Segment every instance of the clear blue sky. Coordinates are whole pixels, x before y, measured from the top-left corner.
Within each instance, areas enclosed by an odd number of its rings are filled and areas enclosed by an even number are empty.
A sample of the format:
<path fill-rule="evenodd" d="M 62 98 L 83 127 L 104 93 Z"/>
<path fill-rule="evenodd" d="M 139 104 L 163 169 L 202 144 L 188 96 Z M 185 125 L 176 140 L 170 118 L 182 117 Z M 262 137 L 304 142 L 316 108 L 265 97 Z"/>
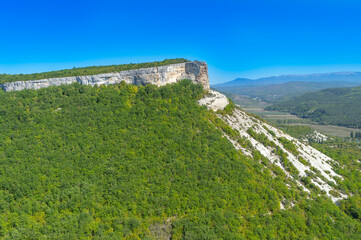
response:
<path fill-rule="evenodd" d="M 23 1 L 14 0 L 1 2 L 0 27 L 0 73 L 29 73 L 92 65 L 99 65 L 160 60 L 167 58 L 182 57 L 194 60 L 205 60 L 208 64 L 212 83 L 228 81 L 238 77 L 257 77 L 280 74 L 343 71 L 361 71 L 361 1 L 341 0 L 337 1 L 329 0 L 294 0 L 282 1 L 278 0 L 212 1 L 194 0 L 172 1 L 116 1 L 106 0 L 98 1 L 84 0 Z"/>

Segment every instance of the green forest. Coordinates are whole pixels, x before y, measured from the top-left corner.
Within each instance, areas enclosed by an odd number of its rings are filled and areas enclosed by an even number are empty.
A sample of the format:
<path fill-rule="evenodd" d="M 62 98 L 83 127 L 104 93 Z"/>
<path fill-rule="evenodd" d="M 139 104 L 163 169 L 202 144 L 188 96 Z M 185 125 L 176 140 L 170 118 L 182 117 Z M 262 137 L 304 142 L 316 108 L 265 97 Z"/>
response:
<path fill-rule="evenodd" d="M 308 93 L 298 97 L 288 100 L 278 102 L 265 109 L 272 111 L 279 111 L 288 112 L 302 118 L 308 118 L 317 123 L 357 128 L 361 128 L 361 85 L 360 87 L 348 88 L 332 88 L 313 93 Z"/>
<path fill-rule="evenodd" d="M 361 239 L 361 201 L 357 197 L 361 184 L 346 185 L 358 176 L 356 172 L 347 173 L 351 180 L 342 185 L 356 196 L 338 206 L 325 196 L 307 195 L 291 181 L 289 189 L 285 183 L 291 180 L 277 167 L 267 169 L 268 160 L 260 156 L 249 158 L 237 151 L 212 122 L 217 122 L 216 114 L 197 104 L 197 100 L 205 94 L 201 85 L 195 85 L 188 79 L 175 84 L 158 87 L 153 85 L 135 86 L 122 83 L 117 85 L 92 87 L 76 84 L 15 92 L 0 92 L 0 239 L 157 239 L 170 237 L 174 239 Z M 287 207 L 284 211 L 280 207 L 280 201 Z"/>
<path fill-rule="evenodd" d="M 84 67 L 55 71 L 39 73 L 29 74 L 0 74 L 0 84 L 8 82 L 20 81 L 35 80 L 64 77 L 79 76 L 93 75 L 98 74 L 115 72 L 145 68 L 155 67 L 167 65 L 188 62 L 190 61 L 182 58 L 177 58 L 175 59 L 168 59 L 161 61 L 144 63 L 115 65 L 99 66 Z"/>
<path fill-rule="evenodd" d="M 344 138 L 332 136 L 326 141 L 318 142 L 310 140 L 311 146 L 315 148 L 334 159 L 338 161 L 333 166 L 334 171 L 344 177 L 344 181 L 338 181 L 338 185 L 334 187 L 338 190 L 348 194 L 348 198 L 340 203 L 340 208 L 349 215 L 356 219 L 361 220 L 361 163 L 360 159 L 361 153 L 361 145 L 357 140 L 355 141 L 350 138 Z M 279 126 L 282 130 L 295 137 L 304 138 L 309 132 L 309 127 L 303 126 L 298 126 L 282 125 L 284 126 Z"/>

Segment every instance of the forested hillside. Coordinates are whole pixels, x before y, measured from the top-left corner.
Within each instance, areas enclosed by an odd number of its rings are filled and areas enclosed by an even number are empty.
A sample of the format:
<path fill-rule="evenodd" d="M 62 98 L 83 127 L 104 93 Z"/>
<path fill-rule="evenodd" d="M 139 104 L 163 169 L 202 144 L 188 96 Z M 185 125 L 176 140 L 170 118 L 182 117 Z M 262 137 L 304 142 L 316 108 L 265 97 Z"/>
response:
<path fill-rule="evenodd" d="M 108 73 L 120 71 L 138 69 L 143 68 L 147 68 L 179 63 L 188 62 L 188 60 L 181 58 L 175 59 L 167 59 L 162 61 L 154 62 L 143 63 L 133 64 L 111 65 L 105 66 L 97 66 L 85 67 L 69 69 L 40 73 L 28 74 L 0 74 L 0 84 L 8 82 L 21 81 L 34 80 L 38 80 L 42 79 L 63 77 L 80 76 L 92 75 L 104 73 Z"/>
<path fill-rule="evenodd" d="M 335 88 L 327 89 L 314 93 L 310 93 L 285 101 L 279 102 L 265 109 L 267 110 L 289 112 L 303 118 L 309 118 L 312 120 L 321 124 L 327 124 L 351 127 L 360 128 L 361 126 L 361 87 L 355 87 L 353 88 Z"/>
<path fill-rule="evenodd" d="M 361 219 L 346 207 L 341 209 L 326 196 L 308 195 L 282 172 L 276 168 L 271 171 L 263 165 L 268 159 L 246 157 L 234 148 L 232 144 L 214 124 L 222 125 L 222 121 L 212 112 L 198 105 L 196 101 L 204 95 L 202 87 L 186 80 L 179 83 L 160 87 L 150 85 L 144 86 L 121 85 L 94 87 L 76 84 L 15 92 L 0 93 L 0 238 L 8 239 L 168 239 L 273 239 L 359 239 L 361 235 Z M 280 201 L 285 202 L 286 209 L 281 209 Z"/>
<path fill-rule="evenodd" d="M 298 82 L 294 81 L 278 84 L 272 84 L 256 86 L 251 85 L 247 86 L 213 86 L 211 87 L 217 90 L 226 93 L 230 93 L 234 96 L 235 100 L 237 96 L 248 96 L 252 98 L 257 98 L 265 102 L 270 103 L 276 102 L 280 100 L 288 99 L 293 97 L 297 97 L 306 93 L 315 92 L 328 88 L 345 87 L 352 87 L 359 86 L 361 83 L 359 82 L 334 81 L 322 82 Z"/>

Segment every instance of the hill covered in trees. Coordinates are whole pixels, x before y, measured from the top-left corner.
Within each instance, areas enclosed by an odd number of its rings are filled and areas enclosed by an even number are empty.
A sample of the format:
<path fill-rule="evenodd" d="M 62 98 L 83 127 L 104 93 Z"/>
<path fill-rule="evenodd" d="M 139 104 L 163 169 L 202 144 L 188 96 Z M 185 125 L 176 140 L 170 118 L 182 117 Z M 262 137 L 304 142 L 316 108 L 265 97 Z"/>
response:
<path fill-rule="evenodd" d="M 358 202 L 352 202 L 340 208 L 327 197 L 314 194 L 308 195 L 281 171 L 266 169 L 259 156 L 249 157 L 236 150 L 232 144 L 216 126 L 223 126 L 224 131 L 233 132 L 212 112 L 196 103 L 204 94 L 202 87 L 186 80 L 175 84 L 159 87 L 151 85 L 135 86 L 122 83 L 117 85 L 94 87 L 76 84 L 15 92 L 0 92 L 0 237 L 6 239 L 165 239 L 284 239 L 356 239 L 361 237 L 361 227 Z M 287 207 L 281 210 L 281 202 Z"/>
<path fill-rule="evenodd" d="M 327 89 L 314 93 L 308 93 L 298 97 L 289 100 L 278 102 L 265 109 L 267 110 L 289 112 L 303 118 L 308 118 L 321 124 L 327 124 L 359 128 L 361 127 L 361 85 L 360 87 L 348 88 L 333 88 Z"/>
<path fill-rule="evenodd" d="M 361 81 L 359 82 L 336 81 L 322 82 L 300 82 L 291 81 L 284 83 L 277 84 L 259 85 L 255 86 L 251 84 L 248 86 L 240 85 L 242 86 L 211 86 L 214 88 L 222 92 L 227 93 L 231 93 L 234 97 L 235 101 L 237 100 L 237 96 L 246 96 L 259 99 L 267 103 L 272 103 L 276 102 L 280 100 L 285 100 L 293 97 L 297 97 L 306 93 L 312 92 L 316 92 L 321 90 L 329 88 L 344 87 L 354 87 L 360 85 Z"/>
<path fill-rule="evenodd" d="M 51 78 L 53 78 L 79 76 L 94 75 L 98 74 L 115 72 L 129 70 L 162 66 L 167 65 L 188 62 L 190 61 L 182 58 L 178 58 L 176 59 L 167 59 L 162 61 L 154 62 L 143 63 L 133 64 L 111 65 L 105 66 L 97 66 L 85 67 L 69 69 L 40 73 L 28 74 L 0 74 L 0 84 L 17 81 L 37 80 Z"/>

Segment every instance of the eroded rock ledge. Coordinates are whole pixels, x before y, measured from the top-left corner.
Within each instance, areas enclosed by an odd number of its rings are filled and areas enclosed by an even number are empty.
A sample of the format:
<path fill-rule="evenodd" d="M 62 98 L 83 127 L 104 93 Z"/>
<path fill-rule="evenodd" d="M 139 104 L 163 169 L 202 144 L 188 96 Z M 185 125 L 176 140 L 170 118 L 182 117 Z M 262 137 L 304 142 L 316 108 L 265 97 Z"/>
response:
<path fill-rule="evenodd" d="M 189 79 L 198 84 L 202 84 L 205 90 L 209 90 L 209 81 L 207 64 L 204 62 L 195 61 L 193 62 L 189 62 L 156 67 L 131 70 L 111 73 L 94 75 L 56 78 L 53 78 L 38 80 L 20 81 L 1 84 L 0 87 L 5 91 L 18 91 L 26 89 L 38 89 L 53 86 L 57 86 L 65 84 L 71 84 L 76 82 L 83 85 L 109 85 L 119 83 L 123 81 L 129 84 L 140 85 L 153 84 L 160 86 L 170 83 L 174 83 L 183 79 Z"/>
<path fill-rule="evenodd" d="M 216 91 L 210 90 L 208 95 L 198 101 L 199 106 L 200 105 L 204 105 L 209 109 L 214 110 L 212 111 L 223 110 L 229 103 L 229 102 L 228 98 L 224 95 Z"/>

